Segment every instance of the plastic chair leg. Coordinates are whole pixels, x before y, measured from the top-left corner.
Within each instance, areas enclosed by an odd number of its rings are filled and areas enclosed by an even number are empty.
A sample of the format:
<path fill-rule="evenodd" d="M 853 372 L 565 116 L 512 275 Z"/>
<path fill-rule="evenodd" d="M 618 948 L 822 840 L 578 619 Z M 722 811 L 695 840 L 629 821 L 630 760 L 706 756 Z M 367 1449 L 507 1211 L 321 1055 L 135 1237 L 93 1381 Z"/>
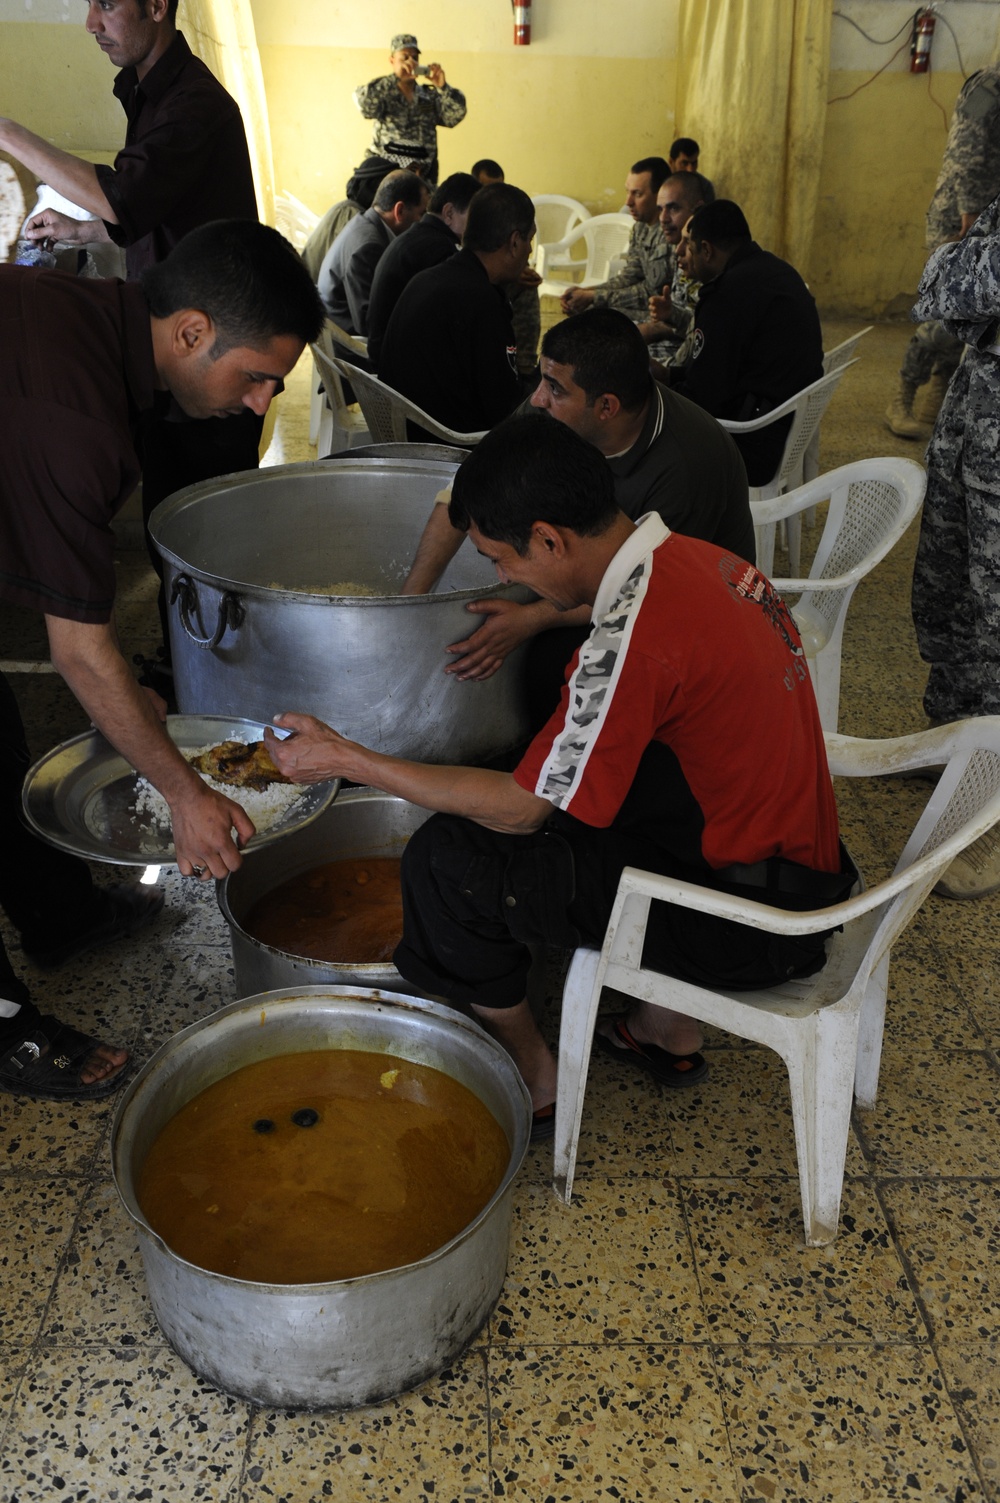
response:
<path fill-rule="evenodd" d="M 553 1162 L 553 1186 L 555 1193 L 567 1203 L 571 1202 L 577 1149 L 593 1035 L 600 997 L 600 987 L 596 985 L 602 952 L 590 949 L 577 949 L 572 957 L 563 992 L 559 1042 L 558 1077 Z"/>
<path fill-rule="evenodd" d="M 787 1036 L 791 1048 L 785 1057 L 789 1074 L 806 1246 L 823 1246 L 833 1241 L 837 1235 L 853 1095 L 857 1032 L 856 1017 L 830 1009 L 817 1012 L 810 1028 L 798 1024 Z"/>
<path fill-rule="evenodd" d="M 318 376 L 314 371 L 313 375 L 310 406 L 309 444 L 313 445 L 317 444 L 321 426 L 323 412 L 326 406 L 324 393 L 320 390 L 321 384 Z"/>
<path fill-rule="evenodd" d="M 876 1101 L 883 1038 L 890 953 L 887 951 L 871 974 L 861 1005 L 856 1056 L 854 1093 L 858 1106 L 863 1109 L 872 1109 Z"/>

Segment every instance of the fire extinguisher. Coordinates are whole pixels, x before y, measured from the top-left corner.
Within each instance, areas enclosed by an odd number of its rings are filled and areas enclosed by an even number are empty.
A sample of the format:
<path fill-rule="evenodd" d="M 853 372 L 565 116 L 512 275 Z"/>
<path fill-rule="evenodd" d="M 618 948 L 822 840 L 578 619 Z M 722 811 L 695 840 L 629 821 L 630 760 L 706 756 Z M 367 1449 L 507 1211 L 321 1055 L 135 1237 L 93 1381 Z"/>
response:
<path fill-rule="evenodd" d="M 512 0 L 512 7 L 514 15 L 514 46 L 529 45 L 531 40 L 531 0 Z"/>
<path fill-rule="evenodd" d="M 910 72 L 915 73 L 925 73 L 929 70 L 932 40 L 936 23 L 936 16 L 933 8 L 928 8 L 915 13 L 911 45 L 911 55 Z"/>

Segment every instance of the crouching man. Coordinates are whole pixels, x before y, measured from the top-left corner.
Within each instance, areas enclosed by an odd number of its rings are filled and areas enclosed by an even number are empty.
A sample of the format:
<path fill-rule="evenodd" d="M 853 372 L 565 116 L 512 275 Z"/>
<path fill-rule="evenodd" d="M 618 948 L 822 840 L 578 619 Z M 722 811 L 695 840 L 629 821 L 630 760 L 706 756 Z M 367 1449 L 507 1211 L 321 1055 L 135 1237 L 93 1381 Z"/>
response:
<path fill-rule="evenodd" d="M 550 1132 L 557 1067 L 525 1000 L 530 943 L 600 946 L 624 865 L 675 875 L 784 907 L 815 908 L 846 896 L 854 875 L 838 841 L 837 815 L 810 678 L 792 619 L 769 583 L 753 566 L 717 546 L 671 532 L 656 513 L 634 522 L 615 505 L 613 476 L 601 453 L 562 424 L 534 415 L 510 419 L 485 437 L 456 474 L 450 515 L 505 581 L 522 582 L 561 611 L 590 606 L 592 630 L 568 667 L 560 704 L 513 772 L 414 763 L 369 751 L 307 715 L 276 717 L 294 735 L 268 744 L 280 769 L 299 783 L 343 776 L 438 811 L 410 840 L 403 862 L 404 935 L 394 960 L 405 979 L 472 1012 L 512 1055 L 532 1095 L 536 1138 Z M 825 935 L 789 939 L 658 903 L 646 963 L 697 982 L 757 987 L 822 967 Z M 628 1014 L 603 1021 L 598 1042 L 604 1051 L 670 1085 L 692 1085 L 706 1073 L 698 1025 L 689 1018 L 637 1002 Z"/>

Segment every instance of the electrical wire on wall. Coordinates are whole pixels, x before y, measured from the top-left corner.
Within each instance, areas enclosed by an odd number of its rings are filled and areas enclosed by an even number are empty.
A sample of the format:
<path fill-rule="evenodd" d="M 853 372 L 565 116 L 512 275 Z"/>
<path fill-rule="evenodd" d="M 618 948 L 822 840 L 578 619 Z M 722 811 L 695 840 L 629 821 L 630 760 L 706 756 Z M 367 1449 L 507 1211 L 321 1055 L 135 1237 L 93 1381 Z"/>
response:
<path fill-rule="evenodd" d="M 905 32 L 904 39 L 884 63 L 851 92 L 828 100 L 828 104 L 849 100 L 872 83 L 882 74 L 903 51 L 909 47 L 912 55 L 915 48 L 919 22 L 928 7 L 920 7 L 889 38 L 881 39 L 871 36 L 854 18 L 842 11 L 835 9 L 831 14 L 852 26 L 868 41 L 877 46 L 889 46 Z M 925 71 L 927 75 L 927 92 L 930 99 L 941 112 L 945 131 L 948 127 L 948 116 L 942 104 L 932 93 L 930 59 L 928 54 L 923 68 L 918 69 L 914 65 L 914 71 Z M 949 20 L 934 8 L 933 18 L 942 21 L 952 38 L 960 70 L 964 79 L 966 75 L 957 35 Z"/>

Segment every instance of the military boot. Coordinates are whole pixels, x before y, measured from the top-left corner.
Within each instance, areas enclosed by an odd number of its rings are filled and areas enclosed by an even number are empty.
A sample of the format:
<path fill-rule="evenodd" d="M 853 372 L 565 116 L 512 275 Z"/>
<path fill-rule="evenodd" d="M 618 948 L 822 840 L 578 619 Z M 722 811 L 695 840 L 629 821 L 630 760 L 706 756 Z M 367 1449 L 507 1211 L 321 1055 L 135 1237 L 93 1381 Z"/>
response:
<path fill-rule="evenodd" d="M 920 389 L 919 395 L 914 405 L 913 415 L 919 423 L 933 427 L 948 389 L 952 372 L 935 372 L 928 383 Z"/>
<path fill-rule="evenodd" d="M 917 389 L 913 383 L 901 377 L 897 392 L 885 413 L 885 420 L 890 431 L 901 437 L 915 439 L 928 437 L 930 431 L 916 419 L 913 412 L 913 405 Z"/>

